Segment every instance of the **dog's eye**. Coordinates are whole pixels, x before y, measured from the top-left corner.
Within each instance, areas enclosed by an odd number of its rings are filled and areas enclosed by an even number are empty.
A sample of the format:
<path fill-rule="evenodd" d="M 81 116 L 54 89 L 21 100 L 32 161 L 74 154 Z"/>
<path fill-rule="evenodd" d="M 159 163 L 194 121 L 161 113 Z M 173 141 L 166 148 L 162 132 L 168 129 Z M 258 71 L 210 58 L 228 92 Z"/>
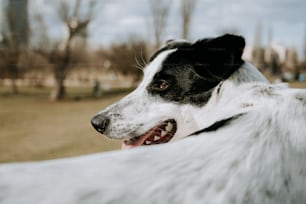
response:
<path fill-rule="evenodd" d="M 168 88 L 169 87 L 169 83 L 165 80 L 159 80 L 157 81 L 152 85 L 152 89 L 158 91 L 162 91 Z"/>

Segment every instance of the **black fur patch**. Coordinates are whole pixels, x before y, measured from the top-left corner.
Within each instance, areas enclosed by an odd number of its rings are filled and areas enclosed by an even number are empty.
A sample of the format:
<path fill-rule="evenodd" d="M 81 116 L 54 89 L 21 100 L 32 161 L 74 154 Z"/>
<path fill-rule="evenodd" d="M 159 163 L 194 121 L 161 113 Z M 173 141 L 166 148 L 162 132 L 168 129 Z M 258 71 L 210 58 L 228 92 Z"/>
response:
<path fill-rule="evenodd" d="M 154 60 L 158 55 L 164 51 L 172 49 L 188 47 L 190 47 L 192 43 L 191 43 L 187 41 L 180 41 L 172 40 L 168 40 L 165 44 L 165 45 L 161 47 L 161 48 L 154 52 L 150 58 L 150 62 Z"/>
<path fill-rule="evenodd" d="M 187 137 L 191 136 L 195 136 L 205 132 L 209 132 L 216 131 L 219 129 L 228 125 L 234 120 L 238 119 L 241 116 L 245 114 L 237 114 L 239 115 L 232 116 L 232 117 L 221 120 L 214 123 L 210 126 L 195 132 L 187 136 Z"/>
<path fill-rule="evenodd" d="M 243 62 L 241 58 L 242 52 L 245 45 L 243 37 L 231 35 L 225 35 L 217 38 L 200 40 L 193 44 L 185 43 L 179 45 L 175 44 L 166 46 L 158 51 L 153 55 L 153 59 L 164 50 L 176 48 L 177 50 L 170 54 L 163 62 L 161 71 L 155 75 L 152 82 L 147 88 L 148 92 L 153 95 L 158 95 L 166 100 L 184 104 L 191 104 L 201 106 L 207 103 L 211 96 L 211 94 L 214 89 L 219 83 L 227 78 L 241 66 Z M 160 90 L 153 88 L 161 81 L 166 81 L 169 86 L 165 89 Z"/>

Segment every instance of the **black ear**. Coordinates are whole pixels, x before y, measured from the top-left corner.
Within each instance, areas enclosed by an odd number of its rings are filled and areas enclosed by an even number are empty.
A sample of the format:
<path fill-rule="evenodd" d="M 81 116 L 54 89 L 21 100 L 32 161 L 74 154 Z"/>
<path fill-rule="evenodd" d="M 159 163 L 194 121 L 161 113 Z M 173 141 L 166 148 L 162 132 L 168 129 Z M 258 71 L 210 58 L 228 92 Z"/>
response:
<path fill-rule="evenodd" d="M 183 40 L 171 40 L 173 39 L 166 41 L 164 45 L 153 53 L 153 54 L 150 58 L 150 62 L 154 60 L 161 52 L 172 49 L 190 47 L 192 44 L 190 42 Z"/>
<path fill-rule="evenodd" d="M 214 81 L 222 81 L 228 77 L 240 67 L 243 63 L 242 56 L 243 50 L 245 46 L 245 41 L 243 37 L 234 35 L 227 34 L 216 38 L 206 39 L 198 41 L 192 45 L 194 53 L 193 52 L 195 62 L 195 66 L 194 68 L 197 74 L 206 79 Z"/>

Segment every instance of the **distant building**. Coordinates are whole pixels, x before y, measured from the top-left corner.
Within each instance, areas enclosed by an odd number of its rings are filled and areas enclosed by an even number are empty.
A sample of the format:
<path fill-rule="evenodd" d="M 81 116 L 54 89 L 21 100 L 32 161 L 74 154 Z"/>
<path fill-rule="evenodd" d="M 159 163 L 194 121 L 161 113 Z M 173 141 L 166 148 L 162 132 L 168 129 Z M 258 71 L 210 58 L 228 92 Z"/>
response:
<path fill-rule="evenodd" d="M 304 38 L 304 59 L 303 60 L 305 64 L 306 62 L 306 23 L 305 25 Z"/>
<path fill-rule="evenodd" d="M 272 42 L 268 47 L 269 52 L 267 52 L 267 56 L 270 56 L 266 58 L 267 64 L 268 64 L 271 71 L 274 75 L 278 75 L 278 76 L 282 74 L 284 70 L 283 71 L 283 66 L 286 61 L 287 48 L 281 44 Z"/>
<path fill-rule="evenodd" d="M 297 58 L 297 52 L 295 48 L 287 48 L 286 53 L 286 57 L 284 65 L 286 67 L 283 67 L 289 71 L 294 72 L 294 73 L 297 72 L 298 59 Z"/>
<path fill-rule="evenodd" d="M 8 46 L 9 42 L 13 42 L 15 46 L 23 47 L 27 47 L 28 43 L 29 34 L 28 11 L 28 0 L 1 0 L 0 3 L 0 44 L 4 47 Z"/>
<path fill-rule="evenodd" d="M 265 59 L 265 49 L 261 47 L 256 46 L 256 47 L 253 48 L 252 55 L 252 61 L 255 66 L 260 70 L 262 71 L 266 68 Z"/>
<path fill-rule="evenodd" d="M 271 44 L 267 46 L 265 50 L 265 61 L 267 68 L 273 75 L 278 76 L 281 74 L 281 49 L 280 51 L 279 47 L 275 46 L 275 44 L 269 43 Z"/>
<path fill-rule="evenodd" d="M 261 23 L 258 23 L 255 29 L 254 43 L 253 43 L 254 45 L 251 56 L 252 57 L 252 61 L 257 68 L 262 71 L 266 68 L 265 61 L 265 49 L 262 45 L 262 28 Z"/>

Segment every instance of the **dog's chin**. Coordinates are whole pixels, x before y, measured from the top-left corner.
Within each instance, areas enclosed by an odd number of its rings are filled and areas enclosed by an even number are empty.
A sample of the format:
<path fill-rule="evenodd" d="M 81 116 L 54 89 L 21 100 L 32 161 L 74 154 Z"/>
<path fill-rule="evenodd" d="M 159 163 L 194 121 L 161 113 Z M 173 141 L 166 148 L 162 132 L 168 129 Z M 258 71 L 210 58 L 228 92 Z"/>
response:
<path fill-rule="evenodd" d="M 150 145 L 160 144 L 169 142 L 174 136 L 177 130 L 177 124 L 175 120 L 174 119 L 170 119 L 162 122 L 156 126 L 150 129 L 143 134 L 141 135 L 128 140 L 123 141 L 122 145 L 122 149 L 127 149 L 134 148 L 139 146 Z"/>

